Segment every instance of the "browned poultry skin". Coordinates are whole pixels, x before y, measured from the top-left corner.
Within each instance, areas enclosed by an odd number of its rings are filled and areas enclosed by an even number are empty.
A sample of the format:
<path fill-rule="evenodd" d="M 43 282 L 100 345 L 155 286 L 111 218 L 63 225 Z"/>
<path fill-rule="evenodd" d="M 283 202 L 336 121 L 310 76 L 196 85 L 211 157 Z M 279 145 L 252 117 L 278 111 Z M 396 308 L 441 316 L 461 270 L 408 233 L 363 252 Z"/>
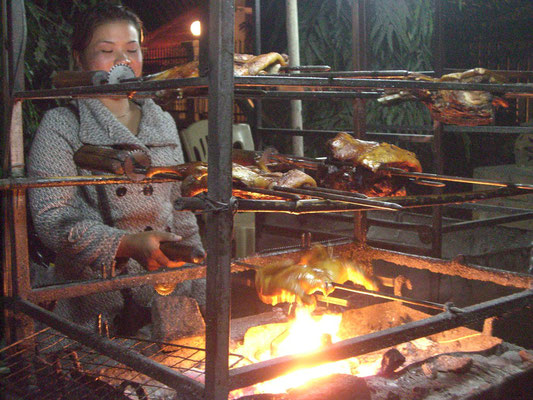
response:
<path fill-rule="evenodd" d="M 262 267 L 256 272 L 255 283 L 259 298 L 265 303 L 275 305 L 282 302 L 296 302 L 311 308 L 315 308 L 316 300 L 312 294 L 319 291 L 324 295 L 329 295 L 334 289 L 332 282 L 342 284 L 348 281 L 361 285 L 370 290 L 378 290 L 378 283 L 360 267 L 349 260 L 340 259 L 329 256 L 325 247 L 317 244 L 308 252 L 302 258 L 299 262 L 295 263 L 289 260 L 284 260 L 279 263 Z"/>
<path fill-rule="evenodd" d="M 317 186 L 316 182 L 313 178 L 301 171 L 297 170 L 291 170 L 285 173 L 277 172 L 267 172 L 261 171 L 258 167 L 250 166 L 244 166 L 234 163 L 232 164 L 232 175 L 233 181 L 242 186 L 251 188 L 268 189 L 274 186 L 279 186 L 297 188 L 304 185 L 311 186 Z M 182 196 L 191 197 L 207 190 L 207 173 L 202 175 L 191 175 L 184 180 L 182 186 Z"/>
<path fill-rule="evenodd" d="M 387 143 L 381 143 L 356 139 L 345 132 L 340 132 L 336 137 L 328 141 L 329 148 L 336 159 L 343 161 L 351 161 L 355 165 L 362 165 L 375 172 L 382 166 L 394 167 L 409 171 L 421 172 L 422 168 L 420 163 L 414 153 L 400 148 L 394 145 Z"/>
<path fill-rule="evenodd" d="M 286 58 L 278 53 L 273 52 L 255 56 L 246 54 L 234 54 L 234 76 L 244 76 L 271 73 L 268 68 L 283 66 L 287 65 Z M 154 75 L 149 80 L 175 79 L 197 77 L 199 76 L 199 61 L 193 61 L 188 63 L 179 65 Z M 278 72 L 274 70 L 273 73 Z"/>

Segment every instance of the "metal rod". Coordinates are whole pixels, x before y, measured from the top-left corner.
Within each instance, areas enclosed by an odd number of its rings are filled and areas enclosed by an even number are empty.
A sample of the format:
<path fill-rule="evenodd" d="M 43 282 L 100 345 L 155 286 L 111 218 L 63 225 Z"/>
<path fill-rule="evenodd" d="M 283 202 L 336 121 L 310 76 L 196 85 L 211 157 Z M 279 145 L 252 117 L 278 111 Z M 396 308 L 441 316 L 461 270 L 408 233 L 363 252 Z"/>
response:
<path fill-rule="evenodd" d="M 383 95 L 383 92 L 366 92 L 350 90 L 352 91 L 338 91 L 340 90 L 332 91 L 319 91 L 315 90 L 311 91 L 271 91 L 256 89 L 237 89 L 235 93 L 235 98 L 259 98 L 267 100 L 270 99 L 278 99 L 293 98 L 297 97 L 303 100 L 321 100 L 325 98 L 336 100 L 345 99 L 362 98 L 375 99 Z"/>
<path fill-rule="evenodd" d="M 9 190 L 14 190 L 31 188 L 50 187 L 77 186 L 93 185 L 116 184 L 136 184 L 159 183 L 176 181 L 176 177 L 168 178 L 159 177 L 155 178 L 147 178 L 140 181 L 133 181 L 130 179 L 120 175 L 97 175 L 93 176 L 54 177 L 50 178 L 31 178 L 27 177 L 0 179 L 0 191 Z"/>
<path fill-rule="evenodd" d="M 179 268 L 134 275 L 122 275 L 108 279 L 100 279 L 85 281 L 71 282 L 32 289 L 28 294 L 28 300 L 36 303 L 43 302 L 48 302 L 61 299 L 77 297 L 102 292 L 124 289 L 130 287 L 135 287 L 148 284 L 153 285 L 174 282 L 178 283 L 186 280 L 202 278 L 206 276 L 206 270 L 204 265 L 199 265 L 187 264 Z"/>
<path fill-rule="evenodd" d="M 409 172 L 394 168 L 385 167 L 381 169 L 391 172 L 394 175 L 415 178 L 424 178 L 443 181 L 464 183 L 502 187 L 514 187 L 527 190 L 533 190 L 533 184 L 526 184 L 510 182 L 505 182 L 481 179 L 451 176 L 435 174 L 414 172 Z"/>
<path fill-rule="evenodd" d="M 217 0 L 209 2 L 209 55 L 208 142 L 208 198 L 217 204 L 230 204 L 232 193 L 232 170 L 231 166 L 232 148 L 232 134 L 234 95 L 233 65 L 234 51 L 234 0 Z M 233 225 L 233 209 L 228 208 L 208 214 L 206 238 L 207 249 L 206 312 L 206 355 L 205 398 L 211 400 L 228 399 L 228 381 L 231 284 L 231 236 Z"/>
<path fill-rule="evenodd" d="M 328 362 L 332 362 L 372 352 L 422 337 L 451 329 L 471 323 L 481 321 L 489 317 L 495 316 L 529 307 L 533 304 L 533 293 L 530 289 L 512 295 L 463 308 L 460 313 L 445 312 L 422 320 L 410 322 L 403 325 L 341 341 L 325 347 L 315 352 L 281 357 L 230 370 L 230 388 L 235 389 L 252 385 L 256 383 L 265 381 L 301 368 L 307 368 Z"/>
<path fill-rule="evenodd" d="M 461 222 L 448 225 L 442 227 L 442 233 L 448 233 L 462 230 L 471 229 L 475 229 L 480 227 L 491 226 L 518 221 L 525 221 L 533 218 L 533 212 L 526 212 L 524 208 L 524 212 L 522 214 L 518 214 L 477 220 Z"/>
<path fill-rule="evenodd" d="M 393 201 L 401 205 L 405 208 L 425 207 L 425 206 L 454 204 L 472 201 L 486 200 L 488 199 L 514 196 L 519 195 L 526 194 L 529 192 L 522 189 L 510 187 L 501 188 L 483 191 L 477 191 L 471 192 L 435 194 L 413 196 L 397 197 L 386 197 L 382 198 L 382 201 Z"/>
<path fill-rule="evenodd" d="M 190 391 L 189 395 L 197 395 L 197 398 L 203 398 L 204 387 L 201 383 L 181 374 L 169 367 L 152 360 L 151 359 L 118 344 L 109 339 L 98 335 L 88 329 L 75 324 L 26 300 L 16 299 L 6 303 L 6 305 L 16 311 L 21 312 L 61 332 L 72 339 L 81 343 L 133 369 L 174 389 L 179 393 L 185 390 Z"/>
<path fill-rule="evenodd" d="M 274 186 L 273 189 L 279 191 L 323 198 L 329 200 L 335 200 L 374 208 L 395 211 L 403 208 L 396 203 L 384 202 L 377 200 L 360 198 L 355 196 L 350 196 L 349 191 L 344 195 L 322 192 L 318 189 L 308 188 L 303 189 L 301 188 L 289 188 L 277 186 Z"/>
<path fill-rule="evenodd" d="M 299 74 L 287 74 L 286 76 L 278 75 L 246 76 L 234 77 L 236 87 L 263 86 L 295 86 L 312 88 L 317 87 L 364 89 L 372 88 L 395 89 L 459 90 L 497 92 L 502 93 L 520 93 L 524 95 L 533 95 L 533 84 L 526 83 L 504 84 L 479 83 L 440 82 L 390 79 L 352 79 L 332 77 L 306 77 Z M 69 88 L 25 91 L 16 91 L 14 97 L 18 99 L 55 99 L 59 98 L 70 99 L 79 97 L 125 95 L 141 93 L 153 93 L 160 90 L 166 89 L 207 87 L 208 82 L 205 77 L 195 78 L 172 79 L 156 81 L 138 82 Z"/>
<path fill-rule="evenodd" d="M 259 133 L 276 134 L 295 135 L 299 133 L 303 135 L 329 136 L 335 136 L 341 132 L 346 132 L 353 135 L 353 131 L 347 130 L 340 131 L 336 130 L 308 130 L 296 131 L 291 129 L 279 128 L 259 128 Z M 402 133 L 373 132 L 372 132 L 367 132 L 367 136 L 386 137 L 392 137 L 399 140 L 403 140 L 413 142 L 427 143 L 432 141 L 433 135 L 412 134 Z"/>
<path fill-rule="evenodd" d="M 296 74 L 288 76 L 274 75 L 252 76 L 245 76 L 235 77 L 235 84 L 237 87 L 242 86 L 279 86 L 285 85 L 305 87 L 306 86 L 314 87 L 349 88 L 359 88 L 363 89 L 374 88 L 407 89 L 450 90 L 483 91 L 489 92 L 533 94 L 533 84 L 525 83 L 506 84 L 480 83 L 442 82 L 412 80 L 380 79 L 350 79 L 331 77 L 324 78 L 318 77 L 305 77 Z"/>
<path fill-rule="evenodd" d="M 337 289 L 359 294 L 368 295 L 368 296 L 382 298 L 392 300 L 399 301 L 410 304 L 417 305 L 434 309 L 441 310 L 441 311 L 445 310 L 445 306 L 441 304 L 436 303 L 422 300 L 418 300 L 405 297 L 374 292 L 352 288 L 345 285 L 333 282 L 329 282 L 329 284 Z"/>
<path fill-rule="evenodd" d="M 289 67 L 296 67 L 300 66 L 299 28 L 298 13 L 298 2 L 295 0 L 286 0 L 286 19 L 287 37 L 289 57 Z M 303 128 L 302 110 L 302 99 L 293 99 L 290 101 L 291 117 L 291 126 L 293 129 L 300 130 Z M 303 156 L 304 152 L 304 137 L 302 136 L 296 135 L 292 137 L 292 153 L 299 156 Z"/>

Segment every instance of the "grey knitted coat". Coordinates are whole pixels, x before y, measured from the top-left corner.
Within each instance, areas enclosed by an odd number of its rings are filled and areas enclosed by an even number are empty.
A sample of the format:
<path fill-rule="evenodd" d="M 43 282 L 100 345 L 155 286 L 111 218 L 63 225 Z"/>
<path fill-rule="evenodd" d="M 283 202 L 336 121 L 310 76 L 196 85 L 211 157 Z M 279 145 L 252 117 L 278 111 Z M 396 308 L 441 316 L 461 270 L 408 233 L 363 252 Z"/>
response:
<path fill-rule="evenodd" d="M 173 200 L 180 196 L 179 183 L 156 183 L 151 185 L 129 184 L 61 187 L 33 189 L 29 191 L 30 208 L 35 228 L 42 242 L 57 254 L 54 275 L 56 281 L 91 279 L 101 277 L 102 268 L 110 268 L 115 262 L 115 256 L 120 240 L 126 233 L 153 230 L 173 232 L 182 236 L 184 244 L 201 246 L 196 220 L 192 212 L 174 212 Z M 110 111 L 97 99 L 83 99 L 75 102 L 78 114 L 65 107 L 54 108 L 46 113 L 37 131 L 31 147 L 28 170 L 29 176 L 36 177 L 91 175 L 97 173 L 78 168 L 73 161 L 73 154 L 84 144 L 107 146 L 122 144 L 133 144 L 142 147 L 150 155 L 153 165 L 172 165 L 183 163 L 183 155 L 174 119 L 151 100 L 141 100 L 142 114 L 138 135 L 134 135 L 112 115 Z M 120 290 L 58 301 L 55 311 L 72 321 L 92 329 L 95 327 L 98 314 L 102 314 L 104 319 L 111 322 L 124 306 L 124 298 Z M 156 291 L 149 285 L 132 289 L 133 300 L 140 305 L 149 306 Z M 130 259 L 123 273 L 137 273 L 146 270 L 134 260 Z"/>

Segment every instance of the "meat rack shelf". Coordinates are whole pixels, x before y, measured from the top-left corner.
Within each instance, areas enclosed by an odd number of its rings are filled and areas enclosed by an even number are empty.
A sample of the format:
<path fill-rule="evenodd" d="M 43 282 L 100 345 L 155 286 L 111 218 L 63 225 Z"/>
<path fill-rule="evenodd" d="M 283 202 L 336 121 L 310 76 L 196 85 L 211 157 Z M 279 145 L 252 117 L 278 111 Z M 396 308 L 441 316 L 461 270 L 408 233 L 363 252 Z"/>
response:
<path fill-rule="evenodd" d="M 324 96 L 330 97 L 334 96 L 375 97 L 377 93 L 359 92 L 363 89 L 417 89 L 440 90 L 470 90 L 503 93 L 512 93 L 533 96 L 533 84 L 521 84 L 468 83 L 450 82 L 434 82 L 400 79 L 353 79 L 332 76 L 326 77 L 307 77 L 295 74 L 288 74 L 284 76 L 280 75 L 260 76 L 234 76 L 235 89 L 265 88 L 275 89 L 290 86 L 296 86 L 301 89 L 334 89 L 338 91 L 331 94 L 323 92 Z M 207 88 L 208 81 L 205 77 L 193 78 L 172 79 L 157 81 L 134 82 L 93 86 L 27 91 L 19 91 L 14 94 L 15 99 L 24 100 L 71 98 L 112 95 L 131 95 L 144 94 L 150 96 L 161 90 L 182 90 L 192 88 Z M 253 92 L 241 92 L 241 95 L 247 95 L 251 97 L 265 95 L 271 91 L 263 89 Z M 295 98 L 308 96 L 310 92 L 295 91 L 290 96 Z M 202 95 L 207 97 L 207 92 Z M 314 95 L 319 96 L 321 92 Z"/>

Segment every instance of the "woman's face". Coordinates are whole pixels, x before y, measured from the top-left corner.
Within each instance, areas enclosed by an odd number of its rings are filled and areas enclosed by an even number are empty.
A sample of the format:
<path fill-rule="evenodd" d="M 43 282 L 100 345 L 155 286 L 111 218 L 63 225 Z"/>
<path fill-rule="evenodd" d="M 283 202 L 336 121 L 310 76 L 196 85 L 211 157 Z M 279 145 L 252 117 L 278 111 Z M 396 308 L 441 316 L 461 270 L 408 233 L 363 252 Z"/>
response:
<path fill-rule="evenodd" d="M 92 71 L 99 70 L 108 71 L 115 65 L 120 63 L 127 64 L 132 68 L 136 76 L 142 76 L 142 55 L 139 40 L 139 33 L 133 25 L 127 21 L 112 21 L 101 25 L 96 28 L 92 36 L 90 43 L 84 51 L 75 58 L 82 69 L 86 71 Z"/>

